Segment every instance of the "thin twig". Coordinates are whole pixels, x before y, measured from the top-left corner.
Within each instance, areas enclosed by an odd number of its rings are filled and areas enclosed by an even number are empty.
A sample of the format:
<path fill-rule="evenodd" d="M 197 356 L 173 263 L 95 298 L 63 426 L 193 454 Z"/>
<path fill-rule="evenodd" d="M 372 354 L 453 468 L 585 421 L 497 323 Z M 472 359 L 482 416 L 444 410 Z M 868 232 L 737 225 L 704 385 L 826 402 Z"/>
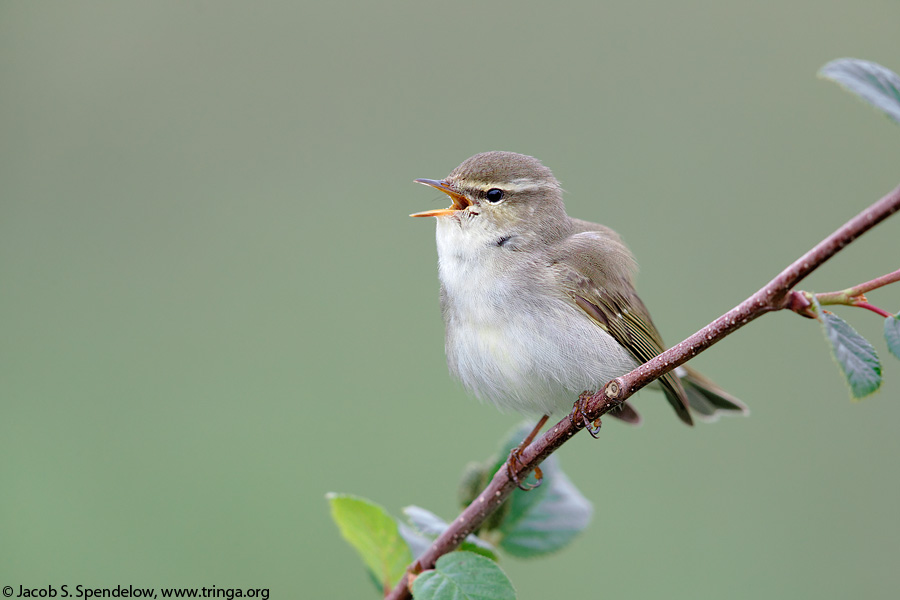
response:
<path fill-rule="evenodd" d="M 790 292 L 797 283 L 855 239 L 900 209 L 900 185 L 888 194 L 860 213 L 797 260 L 766 285 L 746 300 L 685 340 L 627 374 L 610 381 L 584 404 L 587 420 L 592 421 L 620 404 L 637 391 L 662 375 L 687 361 L 754 319 L 766 313 L 791 307 L 796 298 Z M 386 598 L 396 600 L 409 598 L 410 571 L 418 572 L 432 568 L 439 557 L 457 548 L 467 535 L 476 530 L 511 494 L 515 487 L 505 465 L 499 469 L 483 492 L 467 507 L 416 561 Z M 520 454 L 516 475 L 521 481 L 537 466 L 578 431 L 577 423 L 566 416 Z"/>
<path fill-rule="evenodd" d="M 844 303 L 843 300 L 862 296 L 866 293 L 895 282 L 900 281 L 900 269 L 869 281 L 841 291 L 815 294 L 821 305 L 827 304 Z"/>
<path fill-rule="evenodd" d="M 863 301 L 856 301 L 849 305 L 866 309 L 871 311 L 885 318 L 894 316 L 892 314 L 882 309 L 867 302 Z"/>
<path fill-rule="evenodd" d="M 895 282 L 900 281 L 900 269 L 844 290 L 813 294 L 820 305 L 843 305 L 863 308 L 885 317 L 893 316 L 891 313 L 869 303 L 865 295 L 866 293 Z M 795 291 L 790 309 L 804 316 L 815 317 L 815 312 L 811 307 L 808 298 L 814 296 L 808 292 Z"/>
<path fill-rule="evenodd" d="M 839 291 L 823 293 L 813 293 L 795 290 L 789 293 L 789 300 L 786 304 L 785 308 L 805 317 L 814 319 L 818 318 L 817 310 L 811 302 L 814 297 L 820 306 L 831 305 L 841 305 L 864 308 L 884 317 L 894 316 L 889 312 L 869 303 L 864 293 L 900 280 L 900 270 L 899 270 L 853 287 Z"/>

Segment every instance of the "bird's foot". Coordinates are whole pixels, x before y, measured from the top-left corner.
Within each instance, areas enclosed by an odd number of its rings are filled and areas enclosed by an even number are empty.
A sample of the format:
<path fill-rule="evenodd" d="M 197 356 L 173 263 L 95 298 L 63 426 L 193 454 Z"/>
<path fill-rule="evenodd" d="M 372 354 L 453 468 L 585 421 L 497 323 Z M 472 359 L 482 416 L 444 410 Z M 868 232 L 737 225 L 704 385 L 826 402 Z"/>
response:
<path fill-rule="evenodd" d="M 524 449 L 521 445 L 510 451 L 508 459 L 506 463 L 507 473 L 510 479 L 523 491 L 530 491 L 540 486 L 543 481 L 543 476 L 542 471 L 539 466 L 534 468 L 534 473 L 536 480 L 534 484 L 521 481 L 516 472 L 522 467 L 520 457 L 521 453 Z"/>
<path fill-rule="evenodd" d="M 576 428 L 585 428 L 592 437 L 597 439 L 602 425 L 601 420 L 599 417 L 592 421 L 588 419 L 585 409 L 586 402 L 593 396 L 592 392 L 586 391 L 581 393 L 573 405 L 573 409 L 568 418 Z"/>
<path fill-rule="evenodd" d="M 536 483 L 532 484 L 522 482 L 516 472 L 524 465 L 520 458 L 521 454 L 532 442 L 548 419 L 548 415 L 544 415 L 539 421 L 526 438 L 516 447 L 512 449 L 506 462 L 506 466 L 508 477 L 516 484 L 518 488 L 524 491 L 529 491 L 540 486 L 543 481 L 543 474 L 539 467 L 534 467 L 534 474 L 536 479 Z"/>

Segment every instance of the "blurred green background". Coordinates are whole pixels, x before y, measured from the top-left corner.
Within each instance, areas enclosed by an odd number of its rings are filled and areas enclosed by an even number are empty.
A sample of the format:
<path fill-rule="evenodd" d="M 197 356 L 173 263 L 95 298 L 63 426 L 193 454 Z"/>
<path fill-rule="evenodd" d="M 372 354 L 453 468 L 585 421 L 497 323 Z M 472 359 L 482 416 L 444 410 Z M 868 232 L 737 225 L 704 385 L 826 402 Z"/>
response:
<path fill-rule="evenodd" d="M 449 378 L 444 361 L 432 221 L 407 219 L 409 213 L 446 204 L 446 199 L 411 182 L 416 177 L 440 178 L 473 153 L 500 148 L 536 155 L 563 181 L 569 214 L 613 226 L 642 262 L 639 290 L 668 342 L 675 343 L 740 301 L 818 240 L 900 182 L 900 128 L 815 73 L 829 59 L 854 55 L 900 70 L 900 7 L 894 2 L 515 2 L 244 3 L 245 2 L 3 2 L 0 17 L 0 585 L 267 587 L 273 598 L 376 598 L 362 566 L 330 521 L 324 493 L 337 490 L 370 497 L 394 514 L 413 503 L 454 518 L 456 482 L 466 462 L 486 458 L 518 417 L 481 405 Z M 610 423 L 598 441 L 580 435 L 558 453 L 566 471 L 597 508 L 591 529 L 566 550 L 542 561 L 502 561 L 523 600 L 556 597 L 675 598 L 888 598 L 898 590 L 900 363 L 886 353 L 879 319 L 864 311 L 838 311 L 873 341 L 885 362 L 886 381 L 879 395 L 853 404 L 815 323 L 785 313 L 766 316 L 694 361 L 752 408 L 752 416 L 689 429 L 681 425 L 658 393 L 645 392 L 635 401 L 646 420 L 640 429 Z M 868 234 L 805 282 L 805 289 L 834 290 L 897 269 L 897 217 Z M 873 303 L 900 310 L 900 288 L 870 294 Z"/>

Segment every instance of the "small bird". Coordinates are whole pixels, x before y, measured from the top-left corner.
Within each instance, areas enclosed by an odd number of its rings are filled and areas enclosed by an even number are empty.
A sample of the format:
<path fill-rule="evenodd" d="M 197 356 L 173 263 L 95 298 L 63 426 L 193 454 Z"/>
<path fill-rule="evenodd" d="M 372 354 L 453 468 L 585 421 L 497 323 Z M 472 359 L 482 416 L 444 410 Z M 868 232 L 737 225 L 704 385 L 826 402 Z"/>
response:
<path fill-rule="evenodd" d="M 513 409 L 527 415 L 545 417 L 569 410 L 581 392 L 597 389 L 662 352 L 666 348 L 647 310 L 634 289 L 635 260 L 616 232 L 605 226 L 569 217 L 565 211 L 560 184 L 549 169 L 532 156 L 499 151 L 477 154 L 464 161 L 443 180 L 415 179 L 448 195 L 453 200 L 450 208 L 418 212 L 412 217 L 437 217 L 436 238 L 439 262 L 440 304 L 446 328 L 445 348 L 449 369 L 471 393 L 504 409 Z M 700 418 L 713 419 L 721 412 L 747 413 L 741 402 L 692 369 L 682 366 L 657 380 L 683 423 L 693 425 L 690 409 Z M 627 402 L 616 416 L 632 423 L 640 420 L 636 412 Z"/>

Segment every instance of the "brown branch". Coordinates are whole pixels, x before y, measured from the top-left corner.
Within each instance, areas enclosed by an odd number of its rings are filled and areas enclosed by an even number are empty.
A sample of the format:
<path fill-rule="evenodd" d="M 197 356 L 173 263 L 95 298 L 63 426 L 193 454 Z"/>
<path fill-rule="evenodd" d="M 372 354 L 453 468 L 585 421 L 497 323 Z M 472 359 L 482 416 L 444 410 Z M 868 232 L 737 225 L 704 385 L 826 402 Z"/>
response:
<path fill-rule="evenodd" d="M 795 300 L 790 291 L 797 283 L 855 239 L 900 209 L 900 185 L 892 191 L 853 218 L 793 263 L 766 285 L 743 302 L 685 340 L 627 374 L 612 380 L 585 402 L 583 407 L 589 420 L 597 419 L 654 380 L 687 361 L 746 324 L 765 313 L 792 307 Z M 504 465 L 497 472 L 483 492 L 468 506 L 415 562 L 386 598 L 397 600 L 409 598 L 410 576 L 433 567 L 439 557 L 457 548 L 467 535 L 476 530 L 506 499 L 516 487 Z M 566 416 L 520 454 L 518 477 L 521 481 L 537 466 L 578 431 L 580 426 Z"/>

